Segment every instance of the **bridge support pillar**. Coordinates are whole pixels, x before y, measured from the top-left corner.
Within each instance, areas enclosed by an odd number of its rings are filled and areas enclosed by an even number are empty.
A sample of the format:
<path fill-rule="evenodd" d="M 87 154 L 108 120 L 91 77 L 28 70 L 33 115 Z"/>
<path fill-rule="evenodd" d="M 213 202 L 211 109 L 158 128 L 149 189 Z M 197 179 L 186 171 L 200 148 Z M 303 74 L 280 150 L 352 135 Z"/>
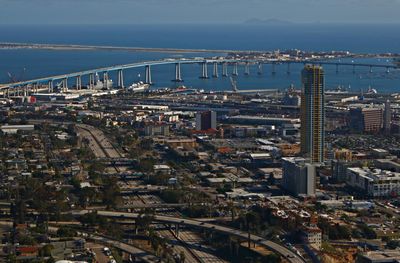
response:
<path fill-rule="evenodd" d="M 76 88 L 77 90 L 81 90 L 82 87 L 81 82 L 81 76 L 77 76 L 76 79 Z"/>
<path fill-rule="evenodd" d="M 150 65 L 146 65 L 145 68 L 145 83 L 150 85 L 154 84 L 152 82 L 151 70 L 151 66 Z"/>
<path fill-rule="evenodd" d="M 257 74 L 260 75 L 264 74 L 263 73 L 263 65 L 260 61 L 258 64 L 258 70 Z"/>
<path fill-rule="evenodd" d="M 290 67 L 290 63 L 287 63 L 287 73 L 286 71 L 287 75 L 290 75 L 291 71 Z"/>
<path fill-rule="evenodd" d="M 175 66 L 175 79 L 172 81 L 177 82 L 183 82 L 183 80 L 181 74 L 181 65 L 180 63 L 176 63 Z"/>
<path fill-rule="evenodd" d="M 108 89 L 108 85 L 109 87 L 108 82 L 109 84 L 108 78 L 109 80 L 108 72 L 104 72 L 103 75 L 103 87 L 104 89 Z"/>
<path fill-rule="evenodd" d="M 38 93 L 38 83 L 34 83 L 33 86 L 34 94 Z"/>
<path fill-rule="evenodd" d="M 93 89 L 94 87 L 94 80 L 95 78 L 93 73 L 89 74 L 89 89 Z"/>
<path fill-rule="evenodd" d="M 200 78 L 203 79 L 208 79 L 209 77 L 208 78 L 208 73 L 207 62 L 203 62 L 202 65 L 202 74 Z"/>
<path fill-rule="evenodd" d="M 370 66 L 369 73 L 372 73 L 373 72 L 372 67 L 373 66 Z"/>
<path fill-rule="evenodd" d="M 228 75 L 228 70 L 227 63 L 226 62 L 222 64 L 222 75 L 223 77 L 227 77 Z"/>
<path fill-rule="evenodd" d="M 119 70 L 118 71 L 118 87 L 123 89 L 124 87 L 124 81 L 123 70 L 121 69 Z"/>
<path fill-rule="evenodd" d="M 51 80 L 49 81 L 48 82 L 48 93 L 52 93 L 53 91 L 53 81 Z"/>
<path fill-rule="evenodd" d="M 213 76 L 211 77 L 216 78 L 220 77 L 219 76 L 218 71 L 218 64 L 219 63 L 215 62 L 213 64 Z"/>
<path fill-rule="evenodd" d="M 68 91 L 68 79 L 66 78 L 64 79 L 63 80 L 63 85 L 62 83 L 63 89 L 63 91 Z"/>
<path fill-rule="evenodd" d="M 340 73 L 339 72 L 339 64 L 336 64 L 336 74 Z"/>
<path fill-rule="evenodd" d="M 389 67 L 386 67 L 386 72 L 387 74 L 391 72 L 390 71 Z"/>
<path fill-rule="evenodd" d="M 238 76 L 238 64 L 236 61 L 233 66 L 233 71 L 232 75 L 234 76 Z"/>
<path fill-rule="evenodd" d="M 249 64 L 247 61 L 245 65 L 245 70 L 244 75 L 249 76 L 250 74 L 250 69 Z"/>

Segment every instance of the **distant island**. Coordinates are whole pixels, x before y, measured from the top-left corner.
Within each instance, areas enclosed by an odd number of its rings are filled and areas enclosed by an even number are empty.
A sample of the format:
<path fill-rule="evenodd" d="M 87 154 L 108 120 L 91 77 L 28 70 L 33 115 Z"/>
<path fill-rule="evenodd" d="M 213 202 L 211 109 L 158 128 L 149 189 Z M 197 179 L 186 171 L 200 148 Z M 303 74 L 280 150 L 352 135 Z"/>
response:
<path fill-rule="evenodd" d="M 273 18 L 269 19 L 263 19 L 254 18 L 244 21 L 244 24 L 251 25 L 289 25 L 293 24 L 293 22 L 285 20 L 277 19 Z"/>

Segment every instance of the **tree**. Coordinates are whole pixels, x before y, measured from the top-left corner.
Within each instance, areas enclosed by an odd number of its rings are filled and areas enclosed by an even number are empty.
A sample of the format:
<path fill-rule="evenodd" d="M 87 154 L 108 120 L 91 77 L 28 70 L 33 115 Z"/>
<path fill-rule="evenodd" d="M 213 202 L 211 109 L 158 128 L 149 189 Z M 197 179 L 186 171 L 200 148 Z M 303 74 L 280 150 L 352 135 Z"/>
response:
<path fill-rule="evenodd" d="M 235 218 L 237 209 L 233 201 L 228 201 L 227 204 L 227 208 L 229 211 L 231 215 L 231 221 L 233 222 Z"/>
<path fill-rule="evenodd" d="M 386 245 L 388 249 L 396 249 L 400 247 L 400 240 L 389 240 Z"/>
<path fill-rule="evenodd" d="M 186 257 L 184 252 L 182 250 L 180 253 L 179 259 L 180 257 L 180 263 L 185 263 Z"/>
<path fill-rule="evenodd" d="M 368 239 L 376 239 L 377 237 L 376 232 L 370 227 L 364 223 L 358 225 L 359 229 L 360 229 L 363 236 L 364 237 Z"/>
<path fill-rule="evenodd" d="M 109 207 L 115 207 L 117 204 L 117 199 L 119 195 L 120 191 L 119 187 L 117 183 L 117 179 L 114 177 L 109 177 L 111 178 L 107 178 L 104 182 L 105 184 L 103 187 L 103 203 Z"/>
<path fill-rule="evenodd" d="M 96 211 L 95 211 L 88 213 L 80 217 L 80 222 L 85 225 L 92 226 L 94 226 L 104 224 L 106 223 L 106 221 L 103 217 L 99 216 L 98 215 Z"/>
<path fill-rule="evenodd" d="M 100 162 L 94 162 L 89 166 L 88 171 L 89 176 L 91 176 L 95 175 L 99 173 L 103 173 L 105 169 L 106 168 L 104 164 Z"/>
<path fill-rule="evenodd" d="M 145 211 L 141 211 L 135 221 L 136 232 L 139 230 L 148 231 L 149 229 L 149 227 L 154 219 L 154 214 L 148 210 L 143 210 Z"/>
<path fill-rule="evenodd" d="M 151 145 L 152 147 L 153 140 L 149 138 L 147 138 L 140 141 L 140 147 L 144 150 L 151 150 Z"/>
<path fill-rule="evenodd" d="M 96 200 L 96 198 L 97 194 L 95 189 L 90 187 L 85 187 L 78 192 L 79 196 L 79 204 L 83 207 L 85 208 Z"/>
<path fill-rule="evenodd" d="M 269 175 L 268 179 L 267 179 L 269 184 L 274 185 L 275 185 L 276 180 L 275 179 L 273 172 L 272 171 Z"/>
<path fill-rule="evenodd" d="M 61 226 L 57 231 L 57 236 L 62 237 L 72 237 L 76 236 L 76 231 L 73 229 L 67 226 Z"/>
<path fill-rule="evenodd" d="M 39 250 L 39 256 L 42 257 L 49 257 L 51 256 L 51 252 L 54 248 L 53 245 L 49 244 L 48 244 L 44 246 Z"/>

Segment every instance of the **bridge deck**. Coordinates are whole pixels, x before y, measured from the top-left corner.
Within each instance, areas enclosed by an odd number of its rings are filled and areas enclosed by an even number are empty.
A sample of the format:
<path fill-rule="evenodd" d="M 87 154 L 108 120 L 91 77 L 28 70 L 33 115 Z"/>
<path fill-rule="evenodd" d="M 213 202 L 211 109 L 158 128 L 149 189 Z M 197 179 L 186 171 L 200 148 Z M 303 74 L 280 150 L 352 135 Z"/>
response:
<path fill-rule="evenodd" d="M 0 89 L 6 89 L 35 84 L 46 84 L 53 81 L 93 74 L 100 72 L 109 72 L 128 69 L 141 67 L 174 64 L 185 64 L 208 63 L 242 63 L 249 64 L 247 63 L 260 64 L 292 64 L 290 63 L 302 64 L 335 65 L 349 66 L 382 68 L 391 69 L 395 69 L 400 67 L 394 65 L 372 64 L 337 62 L 331 61 L 302 61 L 284 60 L 280 61 L 272 60 L 248 60 L 226 59 L 164 59 L 166 60 L 148 61 L 105 67 L 66 74 L 59 75 L 12 83 L 4 84 L 0 85 Z"/>

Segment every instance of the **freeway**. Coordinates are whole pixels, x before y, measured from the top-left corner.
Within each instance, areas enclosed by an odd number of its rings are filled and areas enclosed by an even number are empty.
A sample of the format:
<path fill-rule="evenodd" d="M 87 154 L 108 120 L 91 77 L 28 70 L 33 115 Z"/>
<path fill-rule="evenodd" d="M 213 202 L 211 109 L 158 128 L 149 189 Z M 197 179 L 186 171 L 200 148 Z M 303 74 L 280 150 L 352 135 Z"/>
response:
<path fill-rule="evenodd" d="M 89 130 L 81 128 L 82 127 L 77 126 L 78 136 L 87 139 L 89 148 L 93 153 L 96 158 L 105 158 L 107 157 L 106 154 L 101 147 L 97 142 L 94 137 L 89 131 Z"/>
<path fill-rule="evenodd" d="M 123 157 L 104 134 L 101 130 L 95 127 L 89 125 L 83 124 L 77 124 L 76 126 L 78 131 L 82 137 L 86 138 L 89 142 L 89 146 L 96 158 L 121 158 Z M 115 172 L 117 173 L 121 172 L 121 169 L 115 165 L 112 165 L 111 172 Z"/>
<path fill-rule="evenodd" d="M 98 235 L 89 234 L 89 238 L 97 242 L 107 244 L 108 246 L 112 246 L 119 249 L 132 255 L 136 258 L 140 258 L 142 261 L 147 262 L 160 262 L 159 258 L 141 249 L 126 243 L 110 239 L 110 238 Z"/>
<path fill-rule="evenodd" d="M 184 219 L 176 217 L 167 216 L 155 215 L 153 220 L 161 223 L 170 224 L 183 225 L 194 228 L 198 228 L 206 230 L 210 230 L 229 235 L 234 236 L 246 240 L 250 239 L 250 241 L 256 244 L 263 246 L 276 253 L 280 255 L 288 261 L 292 263 L 304 263 L 305 260 L 290 250 L 283 246 L 268 240 L 256 235 L 246 233 L 246 232 L 228 227 L 203 222 L 191 219 Z M 123 212 L 103 211 L 97 211 L 97 215 L 108 217 L 116 217 L 130 219 L 135 219 L 140 215 L 137 213 L 127 213 Z M 94 211 L 86 210 L 81 210 L 79 211 L 71 211 L 72 215 L 76 216 L 80 216 Z"/>
<path fill-rule="evenodd" d="M 86 131 L 91 134 L 106 156 L 99 156 L 100 158 L 104 157 L 113 158 L 121 158 L 123 157 L 112 144 L 109 140 L 100 129 L 96 128 L 96 127 L 84 124 L 77 124 L 77 127 Z"/>

